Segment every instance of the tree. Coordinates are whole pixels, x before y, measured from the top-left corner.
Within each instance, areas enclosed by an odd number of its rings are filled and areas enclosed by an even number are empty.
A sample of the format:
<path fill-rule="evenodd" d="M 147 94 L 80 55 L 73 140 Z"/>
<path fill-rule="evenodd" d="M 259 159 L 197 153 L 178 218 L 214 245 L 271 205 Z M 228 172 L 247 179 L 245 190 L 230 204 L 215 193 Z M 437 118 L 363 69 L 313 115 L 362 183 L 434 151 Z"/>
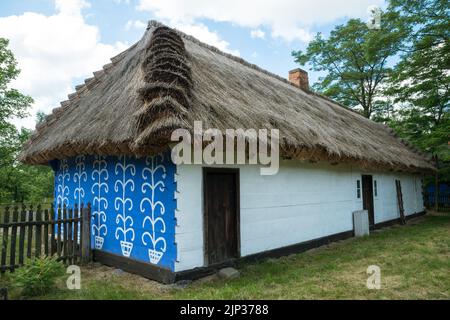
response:
<path fill-rule="evenodd" d="M 30 97 L 22 94 L 15 89 L 8 88 L 8 84 L 19 75 L 20 71 L 17 67 L 17 63 L 12 52 L 8 48 L 9 40 L 0 37 L 0 132 L 11 124 L 7 121 L 12 117 L 17 117 L 22 118 L 26 116 L 28 107 L 33 103 L 33 99 Z"/>
<path fill-rule="evenodd" d="M 53 173 L 50 168 L 42 166 L 29 166 L 22 164 L 17 161 L 17 156 L 26 140 L 31 136 L 31 131 L 26 129 L 19 130 L 9 121 L 14 117 L 22 118 L 26 116 L 29 107 L 33 101 L 31 97 L 22 94 L 18 91 L 8 87 L 9 83 L 19 75 L 20 71 L 17 67 L 17 63 L 12 52 L 8 48 L 8 40 L 0 38 L 0 203 L 21 202 L 28 201 L 39 202 L 48 197 L 52 197 L 53 187 Z"/>
<path fill-rule="evenodd" d="M 449 110 L 450 62 L 450 10 L 448 6 L 448 1 L 434 0 L 421 1 L 401 0 L 393 0 L 389 9 L 398 13 L 403 24 L 410 24 L 415 31 L 411 33 L 408 39 L 410 44 L 408 49 L 397 66 L 390 80 L 391 86 L 389 93 L 397 98 L 396 102 L 405 102 L 412 106 L 420 108 L 423 114 L 428 116 L 432 126 L 439 126 L 442 122 L 444 116 Z"/>
<path fill-rule="evenodd" d="M 397 21 L 398 14 L 394 12 L 383 13 L 381 21 L 381 29 L 377 30 L 369 29 L 365 23 L 358 19 L 349 20 L 346 24 L 337 26 L 326 40 L 320 32 L 308 46 L 306 52 L 296 51 L 292 53 L 298 63 L 303 66 L 309 63 L 314 71 L 324 72 L 325 76 L 320 78 L 318 83 L 314 84 L 313 88 L 318 91 L 349 107 L 361 110 L 363 115 L 368 118 L 385 106 L 382 100 L 382 84 L 391 71 L 389 64 L 389 58 L 395 56 L 402 44 L 402 40 L 408 32 L 407 28 Z"/>
<path fill-rule="evenodd" d="M 450 151 L 448 143 L 450 139 L 450 112 L 449 97 L 450 75 L 450 9 L 448 5 L 448 0 L 426 0 L 422 1 L 404 0 L 391 0 L 388 11 L 398 14 L 400 23 L 408 26 L 411 31 L 406 39 L 407 47 L 389 80 L 389 87 L 386 93 L 395 98 L 394 102 L 401 105 L 396 118 L 390 121 L 390 125 L 404 137 L 423 150 L 432 154 L 440 160 L 440 178 L 450 182 Z"/>
<path fill-rule="evenodd" d="M 38 111 L 36 115 L 36 120 L 38 124 L 44 122 L 47 116 L 47 114 L 46 114 L 42 111 Z"/>
<path fill-rule="evenodd" d="M 0 137 L 0 159 L 1 163 L 0 170 L 0 203 L 9 203 L 14 202 L 16 203 L 29 202 L 39 203 L 46 199 L 51 199 L 53 192 L 53 171 L 47 166 L 31 166 L 25 165 L 17 161 L 17 157 L 23 145 L 30 137 L 32 133 L 30 130 L 22 128 L 19 132 L 13 125 L 8 131 L 3 132 L 8 134 Z"/>

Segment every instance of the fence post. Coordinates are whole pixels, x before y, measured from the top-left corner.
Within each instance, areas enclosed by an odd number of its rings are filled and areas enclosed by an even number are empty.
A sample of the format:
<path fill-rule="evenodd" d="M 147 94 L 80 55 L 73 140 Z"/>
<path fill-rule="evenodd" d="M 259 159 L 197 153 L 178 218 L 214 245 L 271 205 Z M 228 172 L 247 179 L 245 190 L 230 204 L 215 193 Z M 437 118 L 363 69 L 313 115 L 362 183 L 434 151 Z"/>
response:
<path fill-rule="evenodd" d="M 20 227 L 19 234 L 19 265 L 23 267 L 24 262 L 25 248 L 26 226 L 27 216 L 26 206 L 22 204 L 22 206 L 20 216 L 20 222 L 23 223 Z"/>
<path fill-rule="evenodd" d="M 3 234 L 3 240 L 1 250 L 1 258 L 0 269 L 1 273 L 5 272 L 6 271 L 7 253 L 8 246 L 9 226 L 9 217 L 10 213 L 9 211 L 9 207 L 6 207 L 4 212 L 3 223 L 4 221 Z"/>
<path fill-rule="evenodd" d="M 82 247 L 82 260 L 81 258 L 82 263 L 89 263 L 91 260 L 91 232 L 90 228 L 91 218 L 90 219 L 91 213 L 91 205 L 89 204 L 85 207 L 83 207 L 82 212 L 82 226 L 81 235 L 82 239 L 81 243 Z"/>

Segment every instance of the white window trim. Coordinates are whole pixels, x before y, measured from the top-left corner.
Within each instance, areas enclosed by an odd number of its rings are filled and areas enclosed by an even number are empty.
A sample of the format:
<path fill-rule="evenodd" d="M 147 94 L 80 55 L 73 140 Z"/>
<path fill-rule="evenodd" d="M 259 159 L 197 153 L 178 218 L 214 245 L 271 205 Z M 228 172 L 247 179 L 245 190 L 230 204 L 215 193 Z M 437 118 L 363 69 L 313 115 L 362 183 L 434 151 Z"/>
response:
<path fill-rule="evenodd" d="M 362 201 L 362 181 L 361 179 L 357 179 L 356 182 L 356 197 L 357 201 Z"/>

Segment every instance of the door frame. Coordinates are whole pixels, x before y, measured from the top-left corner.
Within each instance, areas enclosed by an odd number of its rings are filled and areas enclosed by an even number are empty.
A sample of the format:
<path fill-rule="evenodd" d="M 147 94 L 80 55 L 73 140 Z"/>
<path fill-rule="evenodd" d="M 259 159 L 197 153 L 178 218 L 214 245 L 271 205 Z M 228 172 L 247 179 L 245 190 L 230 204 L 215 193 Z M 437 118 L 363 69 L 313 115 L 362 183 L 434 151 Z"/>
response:
<path fill-rule="evenodd" d="M 210 173 L 218 173 L 233 174 L 235 177 L 235 192 L 236 206 L 235 210 L 236 214 L 236 234 L 237 248 L 236 252 L 237 258 L 241 258 L 241 251 L 240 218 L 240 170 L 233 168 L 220 168 L 204 167 L 202 172 L 203 176 L 203 186 L 202 190 L 203 202 L 203 241 L 204 261 L 204 265 L 209 266 L 211 265 L 209 261 L 208 250 L 208 220 L 207 191 L 206 187 L 207 185 L 207 175 Z"/>
<path fill-rule="evenodd" d="M 370 186 L 371 191 L 372 213 L 368 210 L 369 224 L 370 227 L 372 227 L 376 224 L 375 207 L 374 187 L 374 175 L 370 174 L 366 173 L 368 174 L 362 174 L 361 179 L 361 188 L 362 198 L 363 210 L 367 210 L 365 209 L 364 208 L 364 204 L 366 200 L 364 197 L 365 196 L 364 187 L 364 177 L 370 177 L 371 179 L 371 188 Z M 372 217 L 372 222 L 371 220 Z"/>

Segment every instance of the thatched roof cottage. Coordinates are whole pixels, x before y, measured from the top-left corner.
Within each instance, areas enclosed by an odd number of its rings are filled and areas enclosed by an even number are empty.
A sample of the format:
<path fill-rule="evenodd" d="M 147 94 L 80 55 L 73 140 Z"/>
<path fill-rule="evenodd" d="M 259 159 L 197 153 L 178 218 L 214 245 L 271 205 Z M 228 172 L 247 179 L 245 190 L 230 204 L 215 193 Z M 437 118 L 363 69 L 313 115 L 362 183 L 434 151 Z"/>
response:
<path fill-rule="evenodd" d="M 21 161 L 31 164 L 49 164 L 55 169 L 55 202 L 56 206 L 92 203 L 94 248 L 97 259 L 123 267 L 166 282 L 192 275 L 192 270 L 205 270 L 231 262 L 238 258 L 282 254 L 353 235 L 352 211 L 368 209 L 370 225 L 376 227 L 397 220 L 399 216 L 395 180 L 401 180 L 405 214 L 411 216 L 424 211 L 422 196 L 422 176 L 435 169 L 427 157 L 397 137 L 392 130 L 309 90 L 307 74 L 300 70 L 291 71 L 287 80 L 201 42 L 190 36 L 151 21 L 143 38 L 88 79 L 40 124 L 21 154 Z M 225 130 L 231 128 L 279 129 L 281 162 L 278 175 L 261 176 L 257 166 L 243 165 L 175 165 L 170 158 L 170 136 L 175 128 L 193 129 L 194 121 L 202 121 L 204 127 Z"/>

